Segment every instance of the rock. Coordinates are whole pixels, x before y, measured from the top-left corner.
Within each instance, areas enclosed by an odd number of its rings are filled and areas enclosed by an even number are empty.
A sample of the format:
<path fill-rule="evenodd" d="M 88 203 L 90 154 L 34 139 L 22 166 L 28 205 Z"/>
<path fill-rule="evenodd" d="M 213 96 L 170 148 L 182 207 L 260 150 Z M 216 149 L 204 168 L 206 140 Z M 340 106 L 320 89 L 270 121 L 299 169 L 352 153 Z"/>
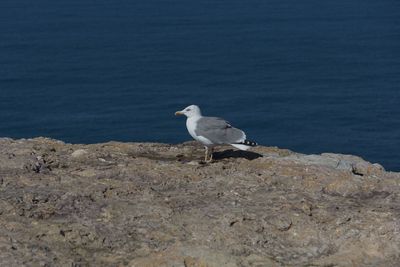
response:
<path fill-rule="evenodd" d="M 85 149 L 78 149 L 74 151 L 71 155 L 72 157 L 77 158 L 82 156 L 88 153 Z"/>
<path fill-rule="evenodd" d="M 399 266 L 400 236 L 400 173 L 386 172 L 380 164 L 372 164 L 356 156 L 325 153 L 321 155 L 305 155 L 274 147 L 256 147 L 250 152 L 235 151 L 227 147 L 221 147 L 215 154 L 216 161 L 209 164 L 200 163 L 204 152 L 201 146 L 193 142 L 176 145 L 149 143 L 126 143 L 110 142 L 104 144 L 74 145 L 46 138 L 14 140 L 0 137 L 0 245 L 1 251 L 0 262 L 5 266 L 22 266 L 28 263 L 35 266 L 271 266 Z"/>

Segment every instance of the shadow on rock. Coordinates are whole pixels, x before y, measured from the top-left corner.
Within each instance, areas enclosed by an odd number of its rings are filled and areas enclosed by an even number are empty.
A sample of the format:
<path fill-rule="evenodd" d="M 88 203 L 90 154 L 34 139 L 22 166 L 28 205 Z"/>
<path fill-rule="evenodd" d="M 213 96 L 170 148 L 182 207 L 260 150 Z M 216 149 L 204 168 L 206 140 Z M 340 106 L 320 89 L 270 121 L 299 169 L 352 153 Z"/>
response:
<path fill-rule="evenodd" d="M 244 158 L 248 160 L 253 160 L 263 156 L 261 154 L 249 151 L 235 150 L 230 149 L 228 150 L 227 150 L 219 152 L 214 152 L 213 154 L 213 158 L 217 160 L 221 159 L 232 158 Z"/>

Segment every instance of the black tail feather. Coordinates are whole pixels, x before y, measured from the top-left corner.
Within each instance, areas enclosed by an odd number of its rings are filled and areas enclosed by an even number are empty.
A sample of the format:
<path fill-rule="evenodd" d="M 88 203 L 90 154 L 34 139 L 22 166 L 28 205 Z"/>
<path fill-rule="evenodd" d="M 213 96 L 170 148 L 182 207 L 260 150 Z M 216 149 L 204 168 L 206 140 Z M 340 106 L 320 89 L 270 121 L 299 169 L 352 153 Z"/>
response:
<path fill-rule="evenodd" d="M 245 141 L 237 143 L 235 144 L 240 144 L 253 147 L 258 145 L 256 142 L 248 140 L 245 140 Z"/>

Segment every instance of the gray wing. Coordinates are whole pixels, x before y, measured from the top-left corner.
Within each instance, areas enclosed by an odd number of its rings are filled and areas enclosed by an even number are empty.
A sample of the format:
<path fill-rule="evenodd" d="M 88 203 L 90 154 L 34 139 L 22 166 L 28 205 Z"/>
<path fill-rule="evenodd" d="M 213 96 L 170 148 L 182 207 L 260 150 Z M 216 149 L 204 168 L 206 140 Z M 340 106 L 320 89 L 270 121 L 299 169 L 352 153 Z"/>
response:
<path fill-rule="evenodd" d="M 246 140 L 246 135 L 242 130 L 232 127 L 228 122 L 221 118 L 213 117 L 202 117 L 197 121 L 197 125 L 195 131 L 196 135 L 205 137 L 215 144 L 230 144 L 240 142 Z"/>

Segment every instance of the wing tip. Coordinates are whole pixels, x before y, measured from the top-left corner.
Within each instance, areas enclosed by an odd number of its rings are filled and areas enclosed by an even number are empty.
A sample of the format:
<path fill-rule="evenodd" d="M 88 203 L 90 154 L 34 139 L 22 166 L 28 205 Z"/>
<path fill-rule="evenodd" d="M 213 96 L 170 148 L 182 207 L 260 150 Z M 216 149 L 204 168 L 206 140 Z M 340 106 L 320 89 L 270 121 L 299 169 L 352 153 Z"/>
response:
<path fill-rule="evenodd" d="M 240 149 L 246 150 L 251 147 L 254 147 L 258 145 L 258 143 L 256 143 L 256 142 L 245 139 L 244 141 L 232 144 L 230 145 L 232 145 L 239 148 Z M 246 148 L 246 149 L 243 148 L 247 147 Z M 240 146 L 241 148 L 238 147 Z"/>
<path fill-rule="evenodd" d="M 256 142 L 249 140 L 246 139 L 246 140 L 242 142 L 242 144 L 253 147 L 258 145 Z"/>

